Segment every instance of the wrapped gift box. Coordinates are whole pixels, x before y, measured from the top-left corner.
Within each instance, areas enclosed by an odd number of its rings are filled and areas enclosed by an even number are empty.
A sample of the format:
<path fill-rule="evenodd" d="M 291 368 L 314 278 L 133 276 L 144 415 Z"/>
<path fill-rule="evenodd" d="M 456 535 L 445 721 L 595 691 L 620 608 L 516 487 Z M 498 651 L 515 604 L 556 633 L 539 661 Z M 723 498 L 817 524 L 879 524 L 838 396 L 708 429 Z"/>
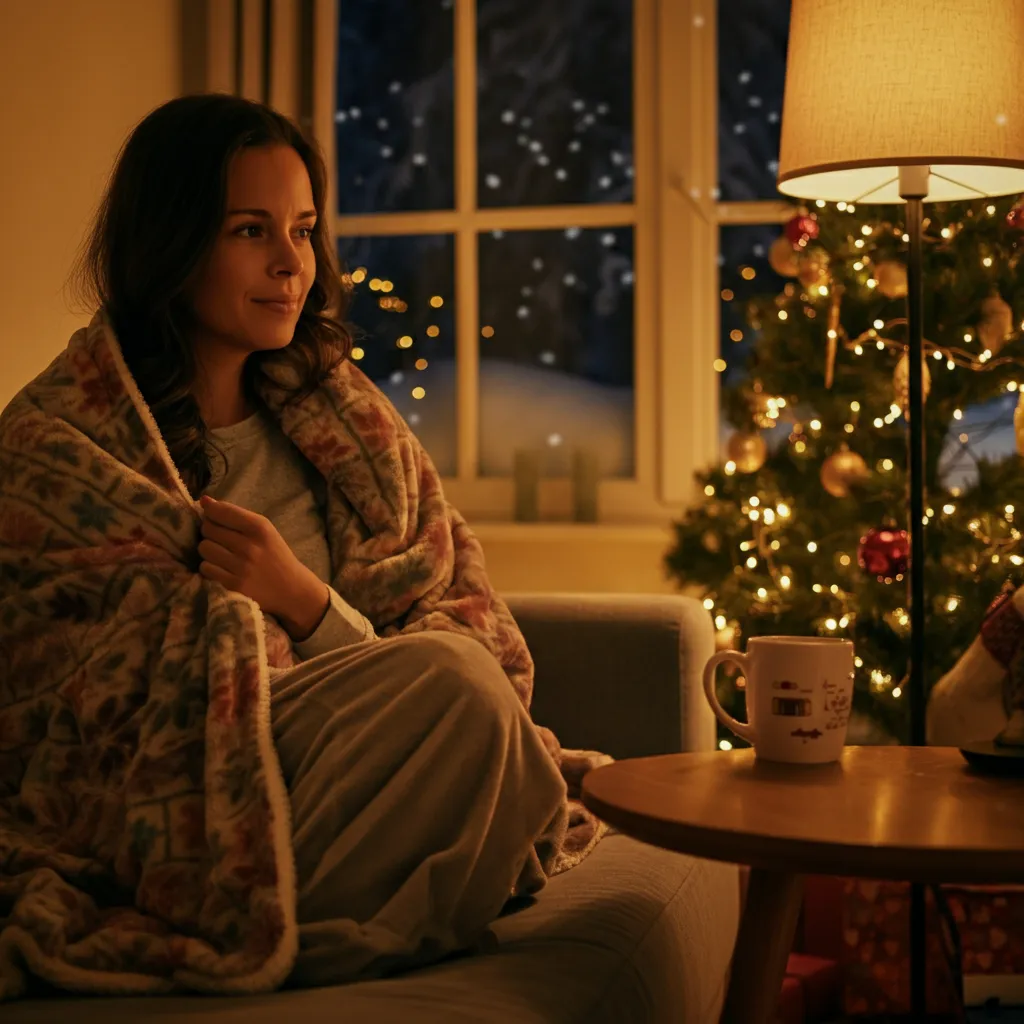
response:
<path fill-rule="evenodd" d="M 845 982 L 844 1004 L 847 1014 L 882 1014 L 905 1013 L 909 1010 L 909 887 L 907 883 L 845 879 L 843 893 L 843 936 L 842 963 Z M 961 966 L 964 974 L 1024 974 L 1024 886 L 942 886 L 941 890 L 957 925 L 962 951 Z M 930 891 L 927 896 L 929 1012 L 946 1014 L 956 1012 L 958 1001 L 950 960 L 952 950 Z"/>

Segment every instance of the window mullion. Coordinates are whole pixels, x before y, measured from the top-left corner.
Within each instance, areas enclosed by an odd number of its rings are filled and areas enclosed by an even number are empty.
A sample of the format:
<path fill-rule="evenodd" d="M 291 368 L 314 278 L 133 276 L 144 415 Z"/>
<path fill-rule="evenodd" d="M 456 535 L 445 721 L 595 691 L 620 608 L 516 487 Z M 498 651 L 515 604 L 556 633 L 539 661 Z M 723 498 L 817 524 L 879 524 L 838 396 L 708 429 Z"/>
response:
<path fill-rule="evenodd" d="M 476 22 L 475 0 L 456 0 L 454 54 L 455 148 L 455 200 L 458 227 L 455 240 L 455 287 L 457 470 L 459 480 L 468 481 L 477 478 L 479 461 L 478 251 L 475 224 L 477 163 Z"/>

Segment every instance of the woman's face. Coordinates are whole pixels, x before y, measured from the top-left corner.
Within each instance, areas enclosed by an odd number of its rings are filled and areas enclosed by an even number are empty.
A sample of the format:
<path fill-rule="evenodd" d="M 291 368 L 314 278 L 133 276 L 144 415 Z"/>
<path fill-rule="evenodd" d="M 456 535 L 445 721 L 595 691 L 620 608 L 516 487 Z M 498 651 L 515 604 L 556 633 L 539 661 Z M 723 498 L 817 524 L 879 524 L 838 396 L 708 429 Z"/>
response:
<path fill-rule="evenodd" d="M 233 156 L 229 169 L 226 214 L 190 297 L 199 326 L 199 342 L 204 357 L 222 357 L 285 347 L 291 342 L 298 317 L 313 281 L 316 267 L 311 237 L 316 215 L 308 172 L 299 154 L 288 145 L 245 148 Z"/>

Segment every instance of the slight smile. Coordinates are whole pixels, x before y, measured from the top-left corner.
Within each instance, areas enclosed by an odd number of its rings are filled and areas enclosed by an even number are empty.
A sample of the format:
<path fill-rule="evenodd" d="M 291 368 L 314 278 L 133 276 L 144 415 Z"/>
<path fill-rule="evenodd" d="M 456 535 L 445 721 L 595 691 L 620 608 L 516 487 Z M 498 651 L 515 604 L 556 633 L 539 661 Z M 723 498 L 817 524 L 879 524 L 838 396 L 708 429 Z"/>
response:
<path fill-rule="evenodd" d="M 253 300 L 253 301 L 271 311 L 283 314 L 292 314 L 298 310 L 298 301 L 287 302 L 271 300 Z"/>

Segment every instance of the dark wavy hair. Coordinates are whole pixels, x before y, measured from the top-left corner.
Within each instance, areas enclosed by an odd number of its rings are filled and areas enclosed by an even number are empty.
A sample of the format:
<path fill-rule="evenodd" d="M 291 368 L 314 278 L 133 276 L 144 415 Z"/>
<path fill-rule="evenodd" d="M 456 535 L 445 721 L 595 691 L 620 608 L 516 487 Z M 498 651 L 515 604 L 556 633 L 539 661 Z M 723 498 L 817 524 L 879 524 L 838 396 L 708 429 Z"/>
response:
<path fill-rule="evenodd" d="M 351 353 L 352 337 L 342 318 L 346 305 L 326 209 L 327 173 L 322 151 L 291 120 L 263 104 L 230 94 L 185 95 L 159 106 L 138 123 L 122 146 L 91 230 L 72 269 L 71 281 L 78 300 L 106 308 L 129 368 L 153 414 L 175 464 L 193 497 L 197 497 L 211 481 L 210 439 L 193 393 L 198 370 L 193 344 L 196 322 L 186 295 L 221 228 L 226 210 L 229 161 L 243 148 L 285 144 L 295 149 L 307 168 L 318 217 L 311 236 L 317 270 L 288 349 L 288 359 L 299 370 L 299 384 L 285 392 L 288 404 L 307 396 Z M 243 383 L 249 398 L 258 405 L 254 384 L 262 363 L 276 352 L 254 352 L 246 361 Z"/>

